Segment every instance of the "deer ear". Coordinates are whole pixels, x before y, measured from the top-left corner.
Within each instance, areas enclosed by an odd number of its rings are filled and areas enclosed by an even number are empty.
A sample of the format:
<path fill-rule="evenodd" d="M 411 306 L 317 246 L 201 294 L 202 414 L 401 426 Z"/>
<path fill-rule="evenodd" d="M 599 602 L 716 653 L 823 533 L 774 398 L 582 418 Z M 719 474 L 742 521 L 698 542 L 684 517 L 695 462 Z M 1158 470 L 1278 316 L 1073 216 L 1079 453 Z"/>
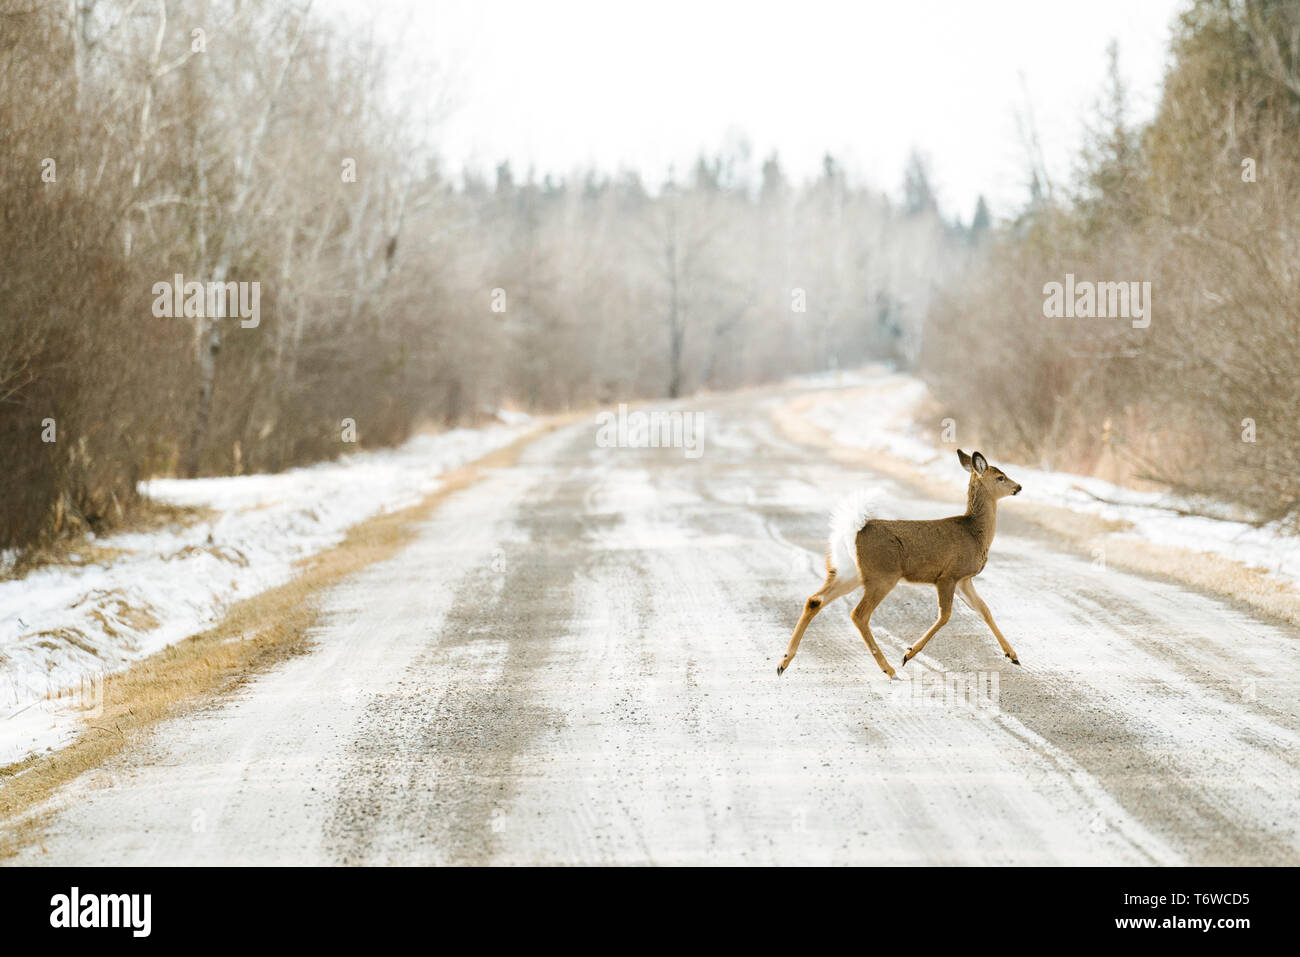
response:
<path fill-rule="evenodd" d="M 976 475 L 982 475 L 988 466 L 987 459 L 978 451 L 973 454 L 971 460 L 973 469 Z"/>
<path fill-rule="evenodd" d="M 970 456 L 961 449 L 956 449 L 960 464 L 965 470 L 969 472 L 972 470 L 972 461 Z"/>

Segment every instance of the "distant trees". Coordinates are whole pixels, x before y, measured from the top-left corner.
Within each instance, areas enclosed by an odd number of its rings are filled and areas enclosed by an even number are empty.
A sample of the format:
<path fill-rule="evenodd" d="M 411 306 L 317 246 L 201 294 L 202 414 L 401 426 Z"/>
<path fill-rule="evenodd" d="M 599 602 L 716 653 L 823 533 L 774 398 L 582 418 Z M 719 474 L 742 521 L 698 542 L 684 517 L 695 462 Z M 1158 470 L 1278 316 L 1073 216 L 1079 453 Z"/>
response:
<path fill-rule="evenodd" d="M 930 183 L 928 170 L 925 161 L 918 152 L 912 151 L 905 167 L 903 188 L 904 194 L 904 212 L 910 216 L 917 216 L 929 213 L 937 213 L 938 204 Z"/>
<path fill-rule="evenodd" d="M 984 196 L 980 194 L 972 217 L 972 221 L 969 233 L 972 242 L 978 242 L 984 238 L 993 225 L 992 218 Z"/>
<path fill-rule="evenodd" d="M 829 156 L 820 177 L 799 187 L 788 182 L 775 155 L 765 159 L 756 184 L 736 178 L 743 156 L 700 156 L 686 179 L 672 177 L 652 193 L 635 176 L 583 171 L 568 178 L 519 176 L 507 167 L 499 168 L 495 190 L 450 190 L 446 201 L 475 226 L 472 256 L 460 256 L 455 272 L 474 289 L 501 288 L 510 304 L 496 325 L 503 333 L 503 350 L 496 364 L 500 399 L 545 409 L 632 396 L 680 397 L 702 387 L 725 388 L 805 371 L 852 365 L 871 357 L 916 358 L 925 308 L 946 262 L 959 254 L 962 239 L 944 224 L 932 202 L 908 215 L 877 192 L 852 185 Z"/>

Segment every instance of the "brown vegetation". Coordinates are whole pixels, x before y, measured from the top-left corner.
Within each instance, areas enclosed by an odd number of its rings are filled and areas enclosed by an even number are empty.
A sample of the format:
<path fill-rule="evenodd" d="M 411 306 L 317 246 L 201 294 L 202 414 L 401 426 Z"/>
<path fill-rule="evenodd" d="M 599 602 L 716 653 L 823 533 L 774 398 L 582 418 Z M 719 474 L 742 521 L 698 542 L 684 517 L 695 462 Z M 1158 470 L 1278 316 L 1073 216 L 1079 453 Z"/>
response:
<path fill-rule="evenodd" d="M 1122 479 L 1149 479 L 1191 495 L 1241 503 L 1260 521 L 1300 517 L 1300 275 L 1296 258 L 1300 221 L 1300 6 L 1271 0 L 1195 0 L 1179 18 L 1161 104 L 1150 125 L 1133 129 L 1126 120 L 1122 87 L 1113 69 L 1110 90 L 1085 158 L 1081 185 L 1067 202 L 1040 200 L 1000 233 L 930 315 L 925 366 L 933 390 L 1004 454 L 1049 466 Z M 1153 309 L 1149 329 L 1122 320 L 1044 317 L 1044 284 L 1062 281 L 1068 272 L 1085 281 L 1150 281 Z"/>
<path fill-rule="evenodd" d="M 285 0 L 137 3 L 130 0 L 0 0 L 0 302 L 0 444 L 8 457 L 0 477 L 0 549 L 48 542 L 66 532 L 101 528 L 123 518 L 143 477 L 275 470 L 347 452 L 343 420 L 353 420 L 361 447 L 398 443 L 419 425 L 468 422 L 505 403 L 543 411 L 746 384 L 884 355 L 914 360 L 938 258 L 965 255 L 965 235 L 940 221 L 921 162 L 913 163 L 903 208 L 850 181 L 830 156 L 813 183 L 791 185 L 773 156 L 755 170 L 745 146 L 699 162 L 689 175 L 647 187 L 633 174 L 518 178 L 503 165 L 492 182 L 444 173 L 428 127 L 394 93 L 388 52 Z M 184 281 L 259 283 L 261 320 L 252 328 L 233 318 L 156 318 L 154 284 Z"/>

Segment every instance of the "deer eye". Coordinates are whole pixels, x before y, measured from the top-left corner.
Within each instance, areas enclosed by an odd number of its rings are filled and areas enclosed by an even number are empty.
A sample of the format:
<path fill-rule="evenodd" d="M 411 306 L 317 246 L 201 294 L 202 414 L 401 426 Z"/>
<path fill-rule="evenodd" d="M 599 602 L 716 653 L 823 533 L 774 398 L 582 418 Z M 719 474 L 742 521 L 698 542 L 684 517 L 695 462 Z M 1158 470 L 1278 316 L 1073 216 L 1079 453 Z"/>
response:
<path fill-rule="evenodd" d="M 1006 481 L 1004 476 L 998 476 L 997 481 L 1002 482 Z"/>

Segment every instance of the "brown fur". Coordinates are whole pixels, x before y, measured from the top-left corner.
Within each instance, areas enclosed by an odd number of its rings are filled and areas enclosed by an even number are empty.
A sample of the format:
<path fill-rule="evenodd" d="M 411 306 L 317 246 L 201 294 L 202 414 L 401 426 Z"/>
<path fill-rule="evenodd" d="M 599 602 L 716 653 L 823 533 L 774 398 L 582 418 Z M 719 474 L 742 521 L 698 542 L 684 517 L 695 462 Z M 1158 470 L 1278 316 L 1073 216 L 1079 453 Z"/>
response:
<path fill-rule="evenodd" d="M 972 579 L 984 569 L 996 528 L 997 500 L 1020 491 L 1021 486 L 977 452 L 970 456 L 958 449 L 959 461 L 971 474 L 964 514 L 936 520 L 902 520 L 868 519 L 855 538 L 859 579 L 831 570 L 821 588 L 808 599 L 786 653 L 778 667 L 778 676 L 790 665 L 809 622 L 825 604 L 862 586 L 865 592 L 851 617 L 880 668 L 891 678 L 895 675 L 876 643 L 868 625 L 872 612 L 900 580 L 936 585 L 940 616 L 919 642 L 904 653 L 904 667 L 950 618 L 953 598 L 957 594 L 984 618 L 1006 657 L 1018 665 L 1018 657 L 995 624 L 986 604 L 975 591 Z"/>

